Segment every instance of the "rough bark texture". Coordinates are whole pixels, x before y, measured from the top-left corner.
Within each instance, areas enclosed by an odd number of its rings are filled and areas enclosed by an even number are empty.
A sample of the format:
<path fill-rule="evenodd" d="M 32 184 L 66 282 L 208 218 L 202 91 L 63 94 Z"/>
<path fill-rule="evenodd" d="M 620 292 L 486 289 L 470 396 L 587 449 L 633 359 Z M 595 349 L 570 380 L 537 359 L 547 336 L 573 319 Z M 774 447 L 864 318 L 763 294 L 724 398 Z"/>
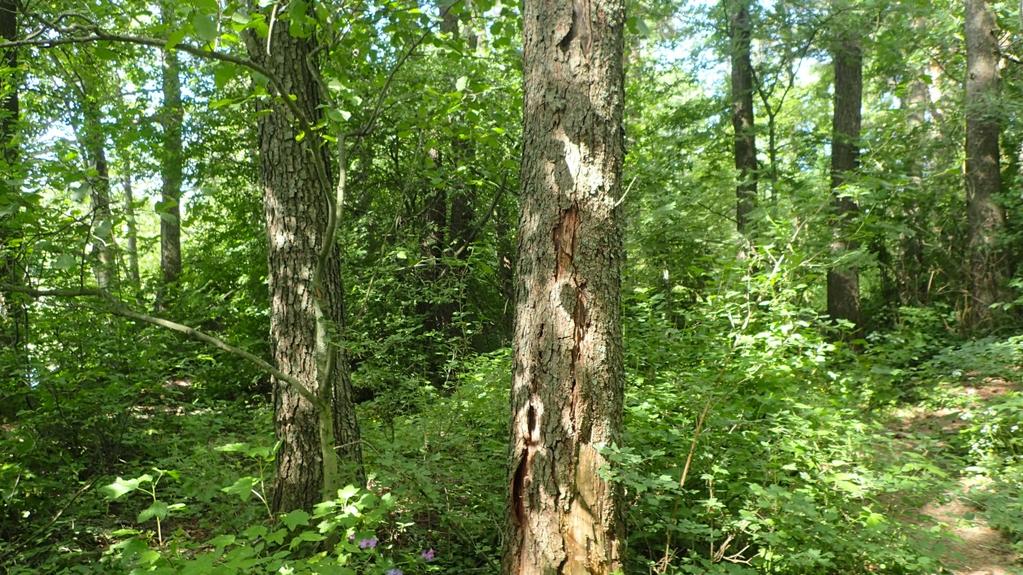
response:
<path fill-rule="evenodd" d="M 108 290 L 113 289 L 117 283 L 116 250 L 113 229 L 113 218 L 111 208 L 109 169 L 105 150 L 106 136 L 101 120 L 99 95 L 92 79 L 85 77 L 82 84 L 82 110 L 83 114 L 82 139 L 90 169 L 89 181 L 93 214 L 92 239 L 92 256 L 94 260 L 94 275 L 100 288 Z"/>
<path fill-rule="evenodd" d="M 995 198 L 1000 189 L 1000 157 L 999 146 L 1000 124 L 998 117 L 999 77 L 998 65 L 1000 57 L 994 16 L 986 0 L 967 0 L 965 29 L 967 49 L 966 110 L 967 123 L 966 142 L 966 189 L 970 256 L 971 300 L 966 307 L 965 319 L 967 327 L 972 328 L 990 323 L 994 319 L 990 305 L 1000 299 L 1005 278 L 1004 261 L 996 246 L 998 236 L 1004 224 L 1004 215 Z"/>
<path fill-rule="evenodd" d="M 834 82 L 833 136 L 831 150 L 831 185 L 833 193 L 834 235 L 832 243 L 833 256 L 838 257 L 856 247 L 846 238 L 850 230 L 846 221 L 858 211 L 858 207 L 850 197 L 843 197 L 840 189 L 849 174 L 857 169 L 859 162 L 859 142 L 861 126 L 862 78 L 862 51 L 855 31 L 848 29 L 842 31 L 833 53 Z M 862 325 L 860 306 L 858 269 L 853 266 L 843 265 L 830 268 L 827 277 L 827 304 L 829 316 L 835 320 L 847 320 L 858 327 Z"/>
<path fill-rule="evenodd" d="M 325 172 L 320 174 L 312 153 L 319 153 L 322 167 L 328 166 L 325 150 L 314 133 L 297 143 L 295 121 L 285 105 L 277 98 L 260 114 L 258 123 L 261 177 L 269 245 L 269 281 L 271 308 L 271 340 L 275 364 L 282 372 L 308 383 L 306 388 L 332 405 L 332 413 L 323 413 L 284 383 L 275 381 L 275 427 L 280 446 L 271 506 L 280 511 L 311 506 L 323 497 L 325 469 L 321 441 L 321 423 L 332 429 L 338 455 L 355 470 L 348 478 L 356 483 L 361 465 L 361 448 L 347 365 L 339 342 L 343 329 L 343 301 L 339 251 L 333 239 L 321 280 L 320 299 L 314 293 L 313 279 L 328 220 L 328 199 L 335 193 Z M 315 80 L 305 62 L 315 46 L 314 40 L 294 38 L 288 32 L 288 25 L 275 25 L 268 55 L 265 40 L 248 37 L 249 55 L 266 67 L 281 83 L 307 118 L 314 122 L 320 117 L 320 99 Z M 317 334 L 317 307 L 333 328 L 329 334 Z M 333 354 L 333 370 L 326 370 L 324 354 Z M 327 474 L 337 475 L 336 470 L 326 469 Z M 331 417 L 332 422 L 322 421 L 321 417 Z"/>
<path fill-rule="evenodd" d="M 624 9 L 621 0 L 527 0 L 524 9 L 524 142 L 516 288 L 515 354 L 512 399 L 508 526 L 503 562 L 505 574 L 608 574 L 619 568 L 624 541 L 620 493 L 598 474 L 607 463 L 599 450 L 618 441 L 621 431 L 624 376 L 620 319 L 620 270 L 624 252 L 616 202 L 621 197 L 623 86 L 622 64 Z"/>
<path fill-rule="evenodd" d="M 161 79 L 163 99 L 160 121 L 163 132 L 163 148 L 161 156 L 161 200 L 157 209 L 161 224 L 161 270 L 164 283 L 174 283 L 181 274 L 182 266 L 180 236 L 180 200 L 183 177 L 182 133 L 183 115 L 178 54 L 175 50 L 164 50 Z M 173 5 L 165 0 L 161 5 L 161 15 L 164 26 L 174 27 Z"/>
<path fill-rule="evenodd" d="M 731 93 L 734 160 L 739 179 L 736 188 L 736 216 L 737 228 L 740 233 L 748 234 L 750 226 L 750 215 L 756 205 L 757 193 L 757 159 L 753 101 L 754 91 L 751 58 L 751 29 L 748 0 L 735 0 L 729 2 L 731 41 Z"/>

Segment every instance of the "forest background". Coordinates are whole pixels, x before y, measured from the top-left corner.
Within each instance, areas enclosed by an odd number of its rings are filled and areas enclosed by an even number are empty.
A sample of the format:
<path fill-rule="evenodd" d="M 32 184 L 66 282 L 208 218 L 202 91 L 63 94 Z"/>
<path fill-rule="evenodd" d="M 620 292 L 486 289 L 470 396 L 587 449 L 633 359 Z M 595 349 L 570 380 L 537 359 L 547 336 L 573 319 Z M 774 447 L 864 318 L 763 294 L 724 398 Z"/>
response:
<path fill-rule="evenodd" d="M 528 42 L 549 21 L 522 14 L 582 12 L 585 2 L 461 0 L 452 3 L 192 0 L 0 0 L 0 175 L 0 399 L 0 571 L 12 573 L 530 573 L 515 563 L 523 525 L 552 512 L 529 506 L 529 522 L 516 512 L 530 483 L 520 469 L 513 377 L 537 337 L 521 304 L 534 290 L 521 261 L 542 261 L 527 225 L 543 194 L 529 184 L 541 115 L 522 113 L 562 80 L 529 66 L 558 66 Z M 622 301 L 568 329 L 605 322 L 608 365 L 608 403 L 593 402 L 594 421 L 609 421 L 615 440 L 597 445 L 599 471 L 571 484 L 606 486 L 621 544 L 600 573 L 1014 573 L 1023 544 L 1023 402 L 1020 392 L 1023 115 L 1023 5 L 1002 1 L 881 0 L 683 2 L 590 0 L 596 8 L 590 28 L 561 30 L 557 47 L 592 59 L 620 122 L 580 115 L 581 134 L 609 143 L 610 189 L 592 187 L 611 223 L 573 227 L 571 243 L 558 243 L 574 211 L 564 210 L 554 230 L 554 265 L 589 237 L 608 242 L 613 281 L 576 282 L 576 290 L 606 288 Z"/>

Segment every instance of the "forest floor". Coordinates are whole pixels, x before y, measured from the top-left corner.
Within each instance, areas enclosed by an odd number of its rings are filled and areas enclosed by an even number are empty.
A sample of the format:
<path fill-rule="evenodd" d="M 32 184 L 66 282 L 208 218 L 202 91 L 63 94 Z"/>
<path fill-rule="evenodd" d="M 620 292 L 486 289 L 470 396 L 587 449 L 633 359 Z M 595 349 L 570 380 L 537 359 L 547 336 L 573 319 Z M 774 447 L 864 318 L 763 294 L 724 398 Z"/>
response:
<path fill-rule="evenodd" d="M 939 534 L 934 552 L 944 566 L 956 575 L 1023 575 L 1023 567 L 1007 536 L 992 526 L 978 498 L 992 493 L 994 481 L 983 469 L 972 465 L 969 458 L 962 455 L 960 446 L 955 445 L 962 431 L 969 425 L 971 413 L 982 411 L 1004 395 L 1021 390 L 1018 384 L 1000 377 L 984 376 L 978 373 L 966 373 L 961 382 L 941 387 L 945 406 L 928 401 L 896 410 L 889 425 L 899 449 L 915 452 L 926 457 L 947 473 L 947 480 L 935 487 L 924 505 L 914 504 L 904 512 L 906 520 Z"/>

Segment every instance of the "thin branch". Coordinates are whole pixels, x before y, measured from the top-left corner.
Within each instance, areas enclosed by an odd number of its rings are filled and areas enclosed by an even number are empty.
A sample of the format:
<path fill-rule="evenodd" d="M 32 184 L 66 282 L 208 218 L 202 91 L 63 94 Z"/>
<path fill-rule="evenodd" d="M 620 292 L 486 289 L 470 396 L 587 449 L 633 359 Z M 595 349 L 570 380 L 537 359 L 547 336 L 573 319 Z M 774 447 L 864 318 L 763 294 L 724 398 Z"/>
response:
<path fill-rule="evenodd" d="M 506 190 L 507 174 L 504 172 L 501 183 L 497 185 L 497 189 L 488 211 L 484 216 L 473 228 L 461 246 L 453 253 L 453 257 L 459 257 L 473 242 L 492 217 L 496 210 L 496 208 Z"/>
<path fill-rule="evenodd" d="M 167 51 L 167 40 L 160 38 L 122 34 L 108 32 L 94 26 L 74 25 L 64 28 L 42 20 L 46 25 L 56 32 L 60 33 L 63 37 L 48 39 L 32 39 L 4 42 L 0 43 L 0 49 L 25 46 L 34 46 L 44 48 L 50 48 L 62 45 L 102 42 L 116 42 L 153 47 Z M 234 64 L 260 74 L 268 79 L 277 95 L 286 105 L 305 130 L 312 124 L 295 102 L 287 97 L 288 93 L 281 81 L 264 66 L 250 59 L 239 57 L 234 55 L 184 43 L 179 43 L 170 48 L 201 58 Z M 87 35 L 75 35 L 82 32 Z"/>
<path fill-rule="evenodd" d="M 425 39 L 432 33 L 432 25 L 427 27 L 424 31 L 409 47 L 406 51 L 399 59 L 391 70 L 380 92 L 379 93 L 370 117 L 366 124 L 356 132 L 356 136 L 363 137 L 371 133 L 380 114 L 384 99 L 394 79 L 397 72 Z M 440 12 L 439 19 L 442 20 L 453 7 L 456 3 L 452 2 Z"/>
<path fill-rule="evenodd" d="M 141 313 L 133 310 L 125 303 L 104 290 L 96 288 L 58 289 L 40 289 L 8 284 L 0 284 L 0 289 L 12 292 L 23 293 L 35 298 L 55 297 L 72 298 L 88 297 L 102 300 L 110 304 L 109 313 L 137 321 L 165 328 L 185 335 L 211 345 L 227 353 L 244 359 L 275 378 L 288 384 L 304 398 L 317 407 L 322 407 L 322 402 L 298 379 L 282 372 L 263 359 L 247 351 L 231 345 L 216 337 L 191 327 L 162 318 Z"/>

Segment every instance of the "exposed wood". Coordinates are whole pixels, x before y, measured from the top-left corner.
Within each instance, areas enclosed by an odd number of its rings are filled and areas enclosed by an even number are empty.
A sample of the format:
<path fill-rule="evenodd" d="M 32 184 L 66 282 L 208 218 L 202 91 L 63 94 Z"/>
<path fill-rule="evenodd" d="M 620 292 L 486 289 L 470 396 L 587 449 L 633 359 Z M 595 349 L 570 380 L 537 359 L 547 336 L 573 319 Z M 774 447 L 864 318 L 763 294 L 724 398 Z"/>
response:
<path fill-rule="evenodd" d="M 618 201 L 622 195 L 623 129 L 623 46 L 624 4 L 619 0 L 576 1 L 526 0 L 524 12 L 524 134 L 519 223 L 509 479 L 510 489 L 503 566 L 504 574 L 581 574 L 608 575 L 620 569 L 624 527 L 619 487 L 603 479 L 599 471 L 608 464 L 600 449 L 620 441 L 624 379 L 620 302 L 621 267 L 624 256 Z"/>

